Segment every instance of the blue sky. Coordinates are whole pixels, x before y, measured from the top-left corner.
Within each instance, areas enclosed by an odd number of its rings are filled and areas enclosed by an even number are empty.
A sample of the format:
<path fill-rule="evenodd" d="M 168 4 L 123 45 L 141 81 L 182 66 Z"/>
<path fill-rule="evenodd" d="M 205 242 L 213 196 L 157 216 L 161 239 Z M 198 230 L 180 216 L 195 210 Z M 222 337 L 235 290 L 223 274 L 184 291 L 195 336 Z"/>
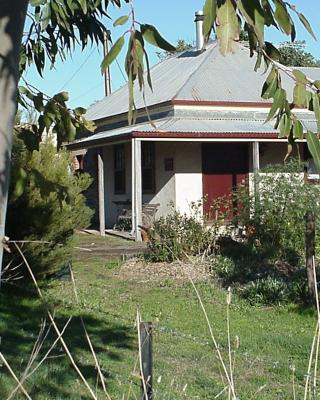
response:
<path fill-rule="evenodd" d="M 73 57 L 64 62 L 58 62 L 55 69 L 46 71 L 42 80 L 31 67 L 27 75 L 28 81 L 46 93 L 51 95 L 64 89 L 70 93 L 70 107 L 81 106 L 86 107 L 103 97 L 103 80 L 99 68 L 102 57 L 102 49 L 95 46 L 81 52 L 79 48 L 74 52 Z M 154 24 L 166 38 L 173 43 L 182 38 L 189 42 L 193 42 L 195 38 L 194 15 L 195 11 L 202 8 L 204 0 L 134 0 L 137 21 Z M 291 3 L 296 5 L 298 10 L 304 13 L 310 22 L 318 39 L 317 43 L 297 21 L 297 39 L 307 41 L 306 49 L 320 59 L 320 7 L 319 0 L 291 0 Z M 123 55 L 119 59 L 120 68 L 116 63 L 111 66 L 112 86 L 114 91 L 125 83 L 121 69 L 123 73 Z M 285 36 L 273 29 L 267 32 L 267 39 L 277 44 L 285 40 Z M 114 19 L 121 15 L 128 13 L 128 9 L 125 5 L 121 10 L 109 7 L 109 14 Z M 149 46 L 148 51 L 152 65 L 157 62 L 156 48 Z M 114 39 L 121 34 L 125 28 L 119 27 L 112 31 Z M 109 28 L 113 24 L 106 21 Z"/>

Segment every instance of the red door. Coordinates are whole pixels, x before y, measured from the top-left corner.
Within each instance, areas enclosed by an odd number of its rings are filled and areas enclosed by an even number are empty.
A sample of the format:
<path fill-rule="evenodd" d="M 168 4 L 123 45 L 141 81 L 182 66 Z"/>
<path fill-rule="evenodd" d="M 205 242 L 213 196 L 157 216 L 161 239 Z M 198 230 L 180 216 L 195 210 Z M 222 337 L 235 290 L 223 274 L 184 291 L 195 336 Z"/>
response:
<path fill-rule="evenodd" d="M 249 152 L 248 143 L 210 143 L 202 145 L 202 160 L 203 182 L 203 195 L 206 200 L 204 203 L 204 212 L 210 219 L 214 218 L 212 204 L 215 199 L 225 197 L 225 205 L 220 206 L 220 210 L 230 208 L 228 215 L 230 219 L 235 215 L 235 204 L 232 199 L 232 193 L 241 185 L 246 184 L 249 170 Z"/>

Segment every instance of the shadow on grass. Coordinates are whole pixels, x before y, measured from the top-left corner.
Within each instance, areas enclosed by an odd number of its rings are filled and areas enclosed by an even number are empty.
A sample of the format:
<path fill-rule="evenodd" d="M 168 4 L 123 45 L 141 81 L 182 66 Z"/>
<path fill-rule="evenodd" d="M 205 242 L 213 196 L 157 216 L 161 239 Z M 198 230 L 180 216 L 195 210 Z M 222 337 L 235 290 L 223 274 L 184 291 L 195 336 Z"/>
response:
<path fill-rule="evenodd" d="M 31 295 L 17 293 L 17 289 L 6 288 L 0 292 L 0 321 L 1 351 L 18 377 L 21 375 L 26 366 L 34 344 L 37 338 L 41 324 L 46 315 L 45 305 Z M 25 382 L 25 388 L 33 399 L 86 399 L 90 398 L 65 353 L 59 341 L 56 346 L 50 354 L 50 358 L 40 367 L 32 377 Z M 107 378 L 111 366 L 122 361 L 126 350 L 135 350 L 134 335 L 132 328 L 118 322 L 102 320 L 94 316 L 83 313 L 82 316 L 101 365 Z M 78 366 L 93 388 L 95 388 L 97 375 L 92 355 L 88 346 L 78 314 L 69 324 L 64 335 L 64 339 Z M 5 400 L 15 385 L 5 366 L 0 364 L 0 398 Z M 35 366 L 52 344 L 57 337 L 52 326 L 50 332 L 38 357 Z M 65 310 L 63 315 L 59 314 L 55 315 L 55 322 L 61 331 L 70 316 Z M 50 321 L 47 317 L 47 328 Z"/>

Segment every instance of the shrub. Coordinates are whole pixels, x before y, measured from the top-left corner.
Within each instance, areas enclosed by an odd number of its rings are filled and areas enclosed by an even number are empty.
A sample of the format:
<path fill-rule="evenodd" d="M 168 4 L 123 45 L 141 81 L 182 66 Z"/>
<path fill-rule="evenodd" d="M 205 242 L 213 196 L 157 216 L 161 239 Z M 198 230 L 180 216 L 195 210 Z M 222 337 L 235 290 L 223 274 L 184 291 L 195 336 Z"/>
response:
<path fill-rule="evenodd" d="M 93 212 L 87 207 L 83 193 L 91 183 L 91 179 L 88 174 L 72 175 L 70 167 L 70 154 L 65 150 L 57 150 L 49 140 L 41 144 L 38 150 L 29 151 L 21 138 L 15 137 L 12 160 L 13 167 L 6 226 L 7 226 L 7 234 L 12 240 L 41 241 L 51 242 L 47 244 L 28 244 L 24 246 L 24 250 L 37 276 L 42 277 L 56 270 L 70 260 L 71 255 L 73 232 L 74 228 L 83 228 L 88 226 Z M 20 190 L 21 180 L 21 169 L 25 170 L 24 179 L 24 191 Z"/>
<path fill-rule="evenodd" d="M 288 301 L 289 295 L 287 286 L 284 282 L 279 279 L 268 276 L 270 277 L 255 280 L 250 282 L 238 290 L 238 293 L 252 304 L 276 304 Z"/>
<path fill-rule="evenodd" d="M 305 221 L 304 217 L 307 211 L 312 210 L 319 219 L 320 215 L 320 186 L 306 183 L 302 174 L 303 164 L 293 161 L 283 166 L 270 166 L 256 176 L 255 187 L 259 188 L 258 194 L 248 194 L 247 190 L 242 190 L 237 194 L 238 212 L 236 223 L 246 227 L 246 239 L 236 243 L 231 237 L 220 238 L 218 243 L 221 255 L 212 262 L 212 268 L 225 285 L 240 285 L 239 294 L 251 302 L 268 304 L 291 301 L 298 302 L 305 302 L 307 298 L 305 262 Z"/>
<path fill-rule="evenodd" d="M 145 255 L 149 261 L 156 262 L 171 262 L 177 259 L 183 259 L 187 256 L 194 256 L 206 254 L 210 254 L 214 251 L 217 234 L 216 227 L 207 227 L 204 223 L 203 219 L 199 210 L 200 205 L 193 205 L 192 211 L 192 215 L 181 214 L 176 210 L 166 217 L 162 217 L 154 222 L 152 239 L 149 243 L 149 252 Z"/>
<path fill-rule="evenodd" d="M 264 254 L 267 257 L 276 260 L 282 260 L 294 265 L 298 265 L 304 255 L 305 215 L 307 211 L 313 211 L 318 218 L 320 215 L 320 186 L 306 183 L 301 172 L 301 163 L 292 161 L 289 165 L 285 166 L 285 172 L 279 167 L 269 168 L 267 173 L 258 174 L 255 179 L 255 187 L 259 188 L 257 195 L 240 195 L 240 202 L 244 205 L 242 210 L 240 210 L 240 219 L 244 225 L 251 227 L 251 235 L 249 239 L 259 248 L 259 252 Z"/>

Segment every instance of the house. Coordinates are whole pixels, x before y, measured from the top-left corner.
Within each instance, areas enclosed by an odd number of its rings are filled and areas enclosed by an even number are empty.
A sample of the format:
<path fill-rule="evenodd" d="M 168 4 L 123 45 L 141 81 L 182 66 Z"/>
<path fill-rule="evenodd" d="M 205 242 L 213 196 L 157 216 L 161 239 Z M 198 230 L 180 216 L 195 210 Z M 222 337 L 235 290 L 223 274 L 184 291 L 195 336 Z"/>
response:
<path fill-rule="evenodd" d="M 141 240 L 139 226 L 142 221 L 142 204 L 158 204 L 156 217 L 164 216 L 171 212 L 173 207 L 183 213 L 190 213 L 190 204 L 206 196 L 203 212 L 207 213 L 210 202 L 218 196 L 229 195 L 234 188 L 246 181 L 251 185 L 250 178 L 255 171 L 268 164 L 282 162 L 287 152 L 286 140 L 279 138 L 273 122 L 264 123 L 271 105 L 269 101 L 262 100 L 260 94 L 266 75 L 261 72 L 254 72 L 255 59 L 249 57 L 249 49 L 240 42 L 236 53 L 225 57 L 220 54 L 217 42 L 212 42 L 203 47 L 202 39 L 198 37 L 196 48 L 171 56 L 153 67 L 151 71 L 153 90 L 145 89 L 146 105 L 142 94 L 137 86 L 134 93 L 137 112 L 136 124 L 129 127 L 127 121 L 128 99 L 127 85 L 90 107 L 86 117 L 94 120 L 98 128 L 94 134 L 71 143 L 68 147 L 78 155 L 87 151 L 84 160 L 90 170 L 99 160 L 96 180 L 99 194 L 93 189 L 93 199 L 100 199 L 95 205 L 99 212 L 101 233 L 115 225 L 123 207 L 129 207 L 132 211 L 132 233 L 137 240 Z M 316 130 L 316 123 L 312 113 L 300 109 L 295 111 L 303 119 L 305 128 Z M 310 78 L 320 79 L 320 68 L 302 68 Z M 287 75 L 282 74 L 283 88 L 292 93 L 293 83 Z M 304 153 L 305 145 L 300 143 L 300 154 Z"/>

